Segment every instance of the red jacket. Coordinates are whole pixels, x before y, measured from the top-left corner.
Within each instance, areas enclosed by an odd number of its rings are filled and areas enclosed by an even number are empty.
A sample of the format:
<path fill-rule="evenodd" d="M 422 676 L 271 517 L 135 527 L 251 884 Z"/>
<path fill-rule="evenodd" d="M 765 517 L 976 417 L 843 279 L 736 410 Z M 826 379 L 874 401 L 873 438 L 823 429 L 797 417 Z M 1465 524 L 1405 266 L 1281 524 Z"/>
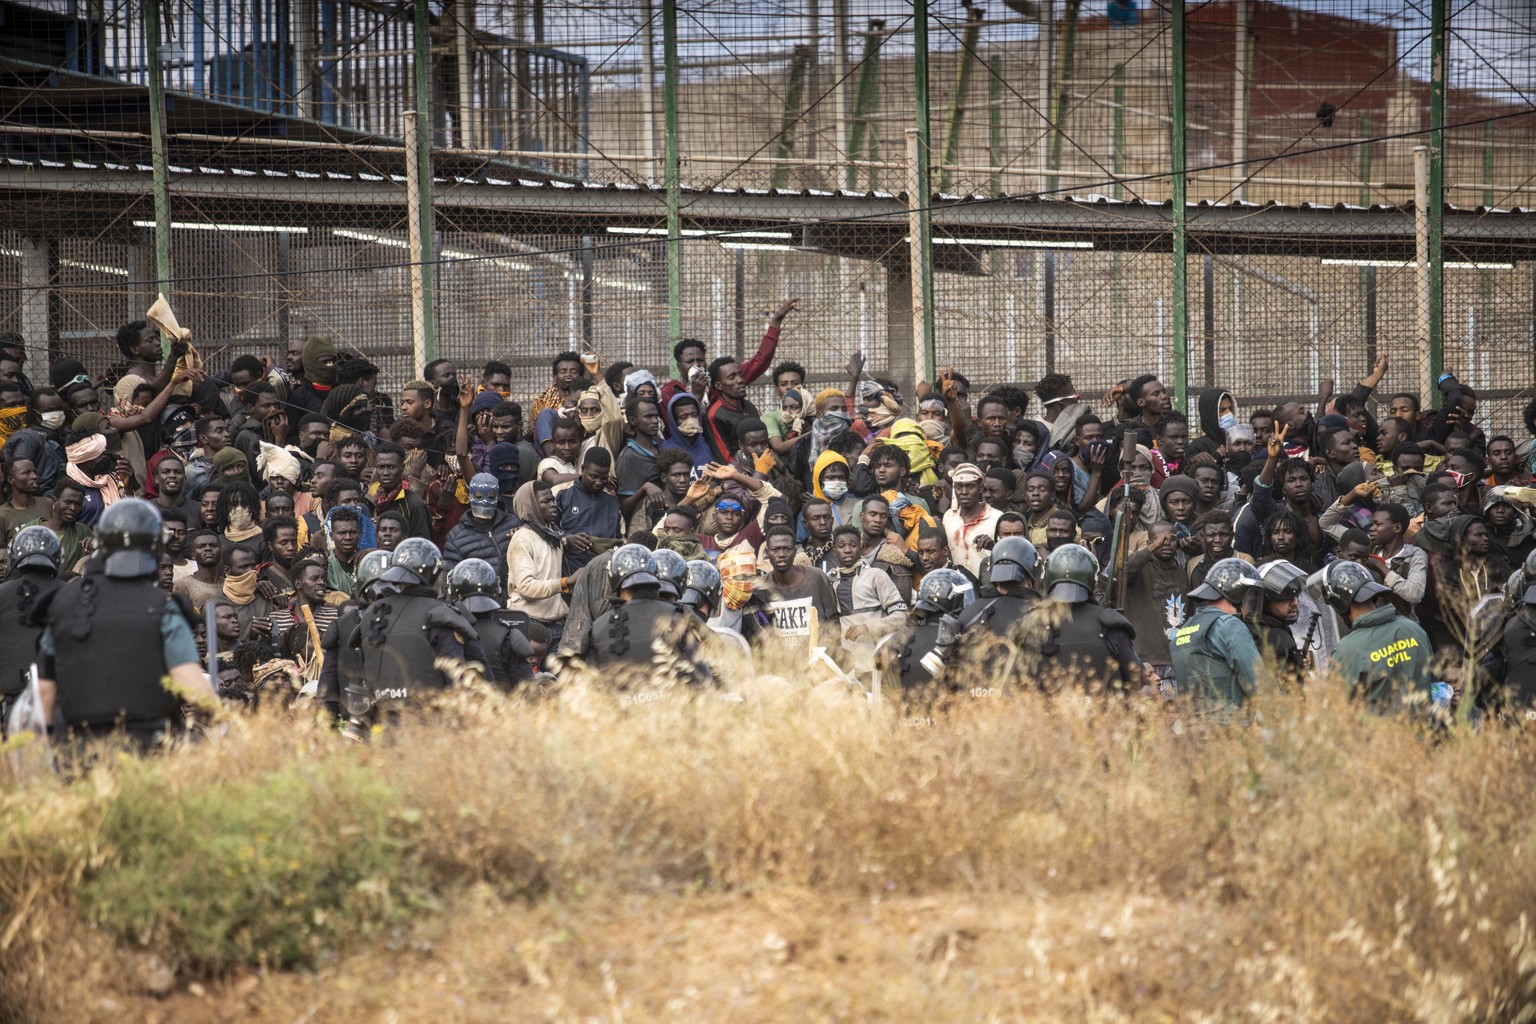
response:
<path fill-rule="evenodd" d="M 754 355 L 740 365 L 744 384 L 750 384 L 768 370 L 773 361 L 781 330 L 776 327 L 770 327 L 765 332 Z M 663 410 L 667 408 L 671 398 L 677 394 L 688 390 L 687 383 L 674 379 L 668 379 L 660 388 L 660 403 Z M 718 397 L 711 388 L 707 400 L 702 404 L 706 410 Z"/>

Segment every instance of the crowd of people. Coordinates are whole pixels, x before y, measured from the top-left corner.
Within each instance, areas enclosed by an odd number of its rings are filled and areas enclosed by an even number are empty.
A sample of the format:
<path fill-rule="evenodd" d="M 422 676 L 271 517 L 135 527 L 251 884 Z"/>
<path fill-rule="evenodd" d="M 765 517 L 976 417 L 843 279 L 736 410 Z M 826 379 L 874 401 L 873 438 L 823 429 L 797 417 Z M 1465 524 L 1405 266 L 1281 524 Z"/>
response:
<path fill-rule="evenodd" d="M 1225 388 L 1202 389 L 1187 416 L 1155 375 L 1139 375 L 1086 398 L 1066 375 L 983 387 L 952 368 L 908 395 L 853 356 L 837 384 L 812 388 L 803 365 L 778 353 L 788 300 L 745 362 L 684 338 L 664 370 L 564 351 L 538 394 L 512 394 L 512 367 L 495 359 L 470 368 L 439 358 L 393 394 L 380 389 L 378 366 L 322 336 L 294 343 L 279 364 L 241 353 L 216 372 L 145 320 L 123 325 L 106 376 L 60 358 L 34 383 L 20 336 L 0 336 L 4 564 L 0 589 L 0 694 L 54 726 L 86 737 L 124 728 L 146 743 L 177 731 L 185 704 L 231 705 L 311 697 L 340 723 L 360 729 L 461 678 L 460 665 L 505 689 L 542 685 L 578 665 L 638 693 L 655 680 L 728 690 L 741 673 L 809 666 L 877 692 L 991 695 L 1021 685 L 1188 698 L 1205 711 L 1233 714 L 1268 680 L 1298 689 L 1330 677 L 1381 709 L 1472 700 L 1479 715 L 1522 716 L 1536 694 L 1536 454 L 1531 439 L 1484 433 L 1474 391 L 1446 373 L 1431 394 L 1380 394 L 1385 357 L 1351 390 L 1252 408 Z M 1536 436 L 1536 401 L 1524 419 Z"/>

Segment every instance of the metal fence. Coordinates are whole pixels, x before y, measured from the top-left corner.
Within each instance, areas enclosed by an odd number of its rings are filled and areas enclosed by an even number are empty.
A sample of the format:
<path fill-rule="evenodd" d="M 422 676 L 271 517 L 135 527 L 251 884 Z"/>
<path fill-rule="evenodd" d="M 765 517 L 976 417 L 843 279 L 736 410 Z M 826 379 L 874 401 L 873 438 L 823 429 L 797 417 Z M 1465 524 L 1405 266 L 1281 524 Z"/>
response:
<path fill-rule="evenodd" d="M 1182 127 L 1190 201 L 1384 206 L 1382 217 L 1413 224 L 1413 147 L 1429 142 L 1430 6 L 1362 0 L 1219 0 L 1187 6 L 1184 109 L 1174 110 L 1171 2 L 931 4 L 926 67 L 915 57 L 912 3 L 686 4 L 675 7 L 677 38 L 670 61 L 658 1 L 580 4 L 459 0 L 428 5 L 429 103 L 440 209 L 433 239 L 436 353 L 469 365 L 498 357 L 517 367 L 525 393 L 543 384 L 554 352 L 580 347 L 664 369 L 671 338 L 663 192 L 648 227 L 559 214 L 516 221 L 443 202 L 441 196 L 525 177 L 626 186 L 664 183 L 667 120 L 675 121 L 680 181 L 691 188 L 904 192 L 920 77 L 927 80 L 934 190 L 957 195 L 1095 196 L 1159 205 L 1172 195 L 1172 135 Z M 278 356 L 289 340 L 323 332 L 379 363 L 392 387 L 419 373 L 412 347 L 410 203 L 400 113 L 415 104 L 412 11 L 368 3 L 214 0 L 164 5 L 171 291 L 217 365 L 239 351 Z M 30 117 L 0 127 L 8 157 L 0 233 L 0 325 L 102 369 L 113 360 L 112 331 L 147 307 L 154 291 L 156 234 L 143 128 L 119 101 L 148 74 L 140 3 L 59 3 L 11 5 L 50 13 L 30 50 L 0 33 L 9 91 Z M 1072 374 L 1085 394 L 1140 372 L 1175 372 L 1175 263 L 1165 244 L 1073 244 L 998 234 L 964 245 L 941 232 L 934 247 L 934 357 L 982 382 L 1032 382 L 1049 369 Z M 1189 385 L 1220 384 L 1255 399 L 1312 394 L 1329 377 L 1347 386 L 1379 351 L 1393 358 L 1384 390 L 1419 390 L 1420 279 L 1400 241 L 1351 239 L 1366 255 L 1337 263 L 1328 237 L 1303 233 L 1254 253 L 1191 250 L 1185 277 Z M 853 350 L 893 372 L 912 329 L 908 242 L 889 225 L 852 220 L 817 227 L 838 246 L 762 225 L 688 233 L 680 243 L 680 330 L 722 352 L 751 351 L 769 312 L 787 295 L 802 299 L 780 350 L 831 383 Z M 1530 5 L 1474 0 L 1453 5 L 1442 41 L 1446 55 L 1444 199 L 1460 207 L 1520 207 L 1536 189 L 1533 28 Z M 1444 364 L 1484 392 L 1491 424 L 1511 429 L 1533 380 L 1533 279 L 1528 256 L 1469 261 L 1448 254 L 1441 305 Z M 315 200 L 307 191 L 333 174 L 399 192 L 396 207 Z M 278 174 L 292 193 L 255 206 L 236 186 Z M 205 171 L 227 174 L 229 196 L 190 188 Z"/>

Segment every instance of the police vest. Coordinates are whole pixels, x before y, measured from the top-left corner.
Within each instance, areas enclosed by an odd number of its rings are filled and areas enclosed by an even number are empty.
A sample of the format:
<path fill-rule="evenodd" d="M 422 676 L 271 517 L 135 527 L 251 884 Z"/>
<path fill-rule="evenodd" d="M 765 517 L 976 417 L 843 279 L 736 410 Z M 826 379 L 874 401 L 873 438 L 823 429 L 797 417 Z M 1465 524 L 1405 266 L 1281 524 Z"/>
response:
<path fill-rule="evenodd" d="M 526 659 L 533 652 L 527 638 L 529 618 L 525 613 L 501 609 L 475 615 L 475 623 L 486 657 L 486 666 L 493 683 L 505 690 L 511 689 L 517 682 L 531 678 L 532 673 Z"/>
<path fill-rule="evenodd" d="M 44 573 L 22 569 L 16 577 L 0 585 L 0 696 L 12 696 L 25 689 L 42 630 L 42 625 L 32 623 L 33 613 L 43 599 L 63 585 L 57 579 Z"/>
<path fill-rule="evenodd" d="M 1135 633 L 1129 622 L 1117 612 L 1090 602 L 1079 602 L 1067 606 L 1069 610 L 1060 621 L 1050 622 L 1049 617 L 1061 615 L 1059 602 L 1039 605 L 1047 623 L 1039 650 L 1042 660 L 1041 684 L 1057 689 L 1066 684 L 1081 686 L 1093 692 L 1120 686 L 1121 660 L 1109 647 L 1110 631 L 1121 631 L 1128 637 Z"/>
<path fill-rule="evenodd" d="M 161 682 L 167 674 L 161 627 L 169 600 L 153 576 L 125 580 L 92 573 L 56 589 L 45 614 L 52 632 L 58 707 L 67 725 L 109 730 L 120 718 L 130 731 L 159 728 L 179 713 L 179 702 Z"/>
<path fill-rule="evenodd" d="M 677 649 L 689 615 L 672 603 L 650 599 L 636 599 L 618 605 L 598 618 L 593 624 L 590 635 L 591 646 L 585 660 L 589 666 L 599 667 L 623 664 L 638 666 L 651 666 L 656 660 L 658 639 L 667 648 Z"/>
<path fill-rule="evenodd" d="M 922 663 L 922 659 L 938 647 L 939 617 L 935 615 L 925 622 L 908 627 L 909 635 L 906 641 L 900 648 L 897 661 L 900 681 L 904 691 L 927 686 L 935 681 L 933 675 Z"/>
<path fill-rule="evenodd" d="M 984 630 L 1004 639 L 1012 638 L 1018 625 L 1039 601 L 1039 596 L 1030 590 L 1020 594 L 1001 595 L 976 603 L 962 616 L 961 623 L 967 632 L 975 630 Z"/>
<path fill-rule="evenodd" d="M 1524 605 L 1507 623 L 1501 636 L 1506 668 L 1502 699 L 1509 710 L 1523 710 L 1536 705 L 1536 610 Z"/>
<path fill-rule="evenodd" d="M 358 631 L 361 625 L 361 612 L 355 608 L 344 613 L 327 631 L 326 637 L 322 638 L 322 646 L 326 648 L 327 656 L 335 659 L 338 693 L 326 697 L 334 697 L 348 713 L 357 716 L 365 715 L 372 703 L 372 696 L 365 679 L 363 653 L 358 643 Z"/>
<path fill-rule="evenodd" d="M 395 594 L 386 596 L 372 604 L 361 613 L 357 645 L 361 655 L 362 675 L 376 702 L 383 704 L 408 700 L 413 691 L 442 689 L 444 683 L 434 664 L 435 654 L 429 635 L 429 619 L 434 611 L 447 606 L 435 597 L 425 595 Z"/>
<path fill-rule="evenodd" d="M 1211 604 L 1202 604 L 1191 618 L 1176 628 L 1170 646 L 1171 658 L 1180 690 L 1218 706 L 1241 705 L 1247 699 L 1238 681 L 1238 673 L 1211 641 L 1213 629 L 1224 617 L 1234 617 Z"/>

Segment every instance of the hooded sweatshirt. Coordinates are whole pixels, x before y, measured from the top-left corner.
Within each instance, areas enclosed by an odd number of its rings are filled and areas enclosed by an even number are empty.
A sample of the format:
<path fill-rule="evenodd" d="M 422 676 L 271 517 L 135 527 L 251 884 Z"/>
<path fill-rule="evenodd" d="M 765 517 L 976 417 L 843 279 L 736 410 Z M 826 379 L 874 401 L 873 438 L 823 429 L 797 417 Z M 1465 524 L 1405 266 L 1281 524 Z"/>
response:
<path fill-rule="evenodd" d="M 1234 398 L 1229 391 L 1219 388 L 1207 388 L 1200 391 L 1197 400 L 1198 421 L 1202 436 L 1191 441 L 1186 451 L 1184 461 L 1200 453 L 1207 453 L 1219 459 L 1218 448 L 1226 443 L 1226 433 L 1219 423 L 1221 399 L 1226 398 L 1232 402 L 1236 422 L 1241 422 L 1241 415 Z"/>
<path fill-rule="evenodd" d="M 848 460 L 837 452 L 829 450 L 821 453 L 813 468 L 812 479 L 814 496 L 831 502 L 835 521 L 838 526 L 849 524 L 857 525 L 856 518 L 856 511 L 859 501 L 851 491 L 835 502 L 825 494 L 822 484 L 822 477 L 827 467 L 838 464 L 848 467 Z"/>
<path fill-rule="evenodd" d="M 661 444 L 660 450 L 677 449 L 688 453 L 692 459 L 695 471 L 694 476 L 698 476 L 698 471 L 714 460 L 703 431 L 691 438 L 685 436 L 677 430 L 676 412 L 681 403 L 690 403 L 700 411 L 700 424 L 703 425 L 703 409 L 699 407 L 699 402 L 691 393 L 680 392 L 667 401 L 665 412 L 666 427 L 668 436 Z"/>

